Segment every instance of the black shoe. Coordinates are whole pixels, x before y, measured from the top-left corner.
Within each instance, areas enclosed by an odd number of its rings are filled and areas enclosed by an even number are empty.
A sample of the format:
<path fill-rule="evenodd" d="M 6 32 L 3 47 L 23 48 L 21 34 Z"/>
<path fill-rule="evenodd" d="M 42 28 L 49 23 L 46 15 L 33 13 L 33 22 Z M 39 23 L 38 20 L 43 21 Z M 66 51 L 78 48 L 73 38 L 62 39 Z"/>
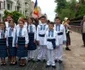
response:
<path fill-rule="evenodd" d="M 59 60 L 60 65 L 63 61 Z"/>
<path fill-rule="evenodd" d="M 51 67 L 55 69 L 56 67 L 57 66 L 53 66 Z"/>
<path fill-rule="evenodd" d="M 59 62 L 57 61 L 59 60 L 55 60 L 55 63 Z"/>
<path fill-rule="evenodd" d="M 49 68 L 50 66 L 51 65 L 46 65 L 46 68 Z"/>
<path fill-rule="evenodd" d="M 45 58 L 43 61 L 44 62 L 46 62 Z"/>
<path fill-rule="evenodd" d="M 67 51 L 71 51 L 71 49 L 67 48 L 66 49 Z"/>
<path fill-rule="evenodd" d="M 41 62 L 41 60 L 39 59 L 35 62 Z"/>

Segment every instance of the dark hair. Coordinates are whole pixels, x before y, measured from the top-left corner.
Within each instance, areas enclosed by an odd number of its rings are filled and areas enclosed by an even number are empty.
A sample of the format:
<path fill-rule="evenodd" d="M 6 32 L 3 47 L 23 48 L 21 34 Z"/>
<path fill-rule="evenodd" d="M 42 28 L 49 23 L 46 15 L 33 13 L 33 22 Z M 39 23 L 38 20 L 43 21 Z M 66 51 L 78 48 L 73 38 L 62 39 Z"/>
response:
<path fill-rule="evenodd" d="M 32 17 L 28 17 L 27 21 L 28 23 L 28 19 L 31 19 L 33 23 L 34 19 Z"/>
<path fill-rule="evenodd" d="M 51 24 L 54 25 L 54 22 L 50 22 L 47 24 Z"/>
<path fill-rule="evenodd" d="M 55 21 L 57 19 L 61 20 L 60 17 L 55 17 Z"/>
<path fill-rule="evenodd" d="M 46 18 L 46 16 L 41 16 L 40 19 L 43 18 L 47 19 Z"/>
<path fill-rule="evenodd" d="M 68 18 L 67 21 L 69 20 L 70 22 L 70 18 Z"/>
<path fill-rule="evenodd" d="M 14 20 L 12 19 L 11 21 L 10 19 L 9 23 L 12 21 L 14 24 Z"/>
<path fill-rule="evenodd" d="M 47 20 L 47 23 L 50 23 L 50 20 Z"/>

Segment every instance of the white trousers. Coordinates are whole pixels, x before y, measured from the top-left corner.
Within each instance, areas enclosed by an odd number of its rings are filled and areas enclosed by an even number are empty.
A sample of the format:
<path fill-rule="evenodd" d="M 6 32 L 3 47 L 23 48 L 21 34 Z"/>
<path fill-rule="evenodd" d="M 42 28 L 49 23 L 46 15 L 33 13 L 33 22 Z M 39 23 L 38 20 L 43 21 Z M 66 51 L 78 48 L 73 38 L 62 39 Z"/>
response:
<path fill-rule="evenodd" d="M 63 50 L 63 48 L 61 44 L 56 50 L 55 48 L 54 54 L 55 52 L 54 58 L 55 56 L 55 60 L 64 60 L 62 58 L 63 54 L 62 56 Z"/>
<path fill-rule="evenodd" d="M 47 49 L 47 59 L 48 57 L 47 61 L 47 65 L 50 65 L 55 66 L 55 61 L 54 54 L 54 50 Z"/>
<path fill-rule="evenodd" d="M 34 59 L 35 54 L 35 50 L 28 50 L 28 59 Z"/>
<path fill-rule="evenodd" d="M 37 59 L 41 60 L 42 59 L 46 59 L 46 50 L 47 50 L 46 46 L 38 46 L 38 55 Z"/>

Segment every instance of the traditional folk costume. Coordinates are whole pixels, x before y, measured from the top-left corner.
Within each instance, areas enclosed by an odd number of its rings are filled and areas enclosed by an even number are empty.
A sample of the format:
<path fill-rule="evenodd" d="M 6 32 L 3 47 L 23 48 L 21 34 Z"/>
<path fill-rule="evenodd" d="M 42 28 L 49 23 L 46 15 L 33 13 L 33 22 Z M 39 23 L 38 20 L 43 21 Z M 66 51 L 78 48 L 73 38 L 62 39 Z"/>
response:
<path fill-rule="evenodd" d="M 56 30 L 52 29 L 53 30 L 47 30 L 47 31 L 45 35 L 44 43 L 47 47 L 47 57 L 48 57 L 47 61 L 47 65 L 50 66 L 50 65 L 55 66 L 55 61 L 54 54 L 54 50 L 57 49 L 58 45 L 59 47 L 59 41 L 58 36 Z"/>
<path fill-rule="evenodd" d="M 28 58 L 30 59 L 34 59 L 35 52 L 33 51 L 36 50 L 37 46 L 36 48 L 36 42 L 35 44 L 36 38 L 36 33 L 37 35 L 36 30 L 36 28 L 34 24 L 29 24 L 27 27 L 28 34 L 29 38 L 28 49 Z"/>
<path fill-rule="evenodd" d="M 19 28 L 21 27 L 17 28 L 17 42 L 18 46 L 17 51 L 17 56 L 21 58 L 22 57 L 27 57 L 27 48 L 25 48 L 25 44 L 28 44 L 29 40 L 28 39 L 27 29 L 23 27 L 24 28 Z"/>
<path fill-rule="evenodd" d="M 57 32 L 57 34 L 59 38 L 59 48 L 55 50 L 55 60 L 62 61 L 62 57 L 63 47 L 62 46 L 65 42 L 66 44 L 66 37 L 65 28 L 63 24 L 56 24 L 55 23 L 54 28 Z"/>
<path fill-rule="evenodd" d="M 38 54 L 37 60 L 38 58 L 38 60 L 45 59 L 46 59 L 45 54 L 46 56 L 46 46 L 44 44 L 44 40 L 46 32 L 48 28 L 48 25 L 45 23 L 40 23 L 37 28 L 37 40 L 39 41 Z"/>
<path fill-rule="evenodd" d="M 24 64 L 22 63 L 26 62 L 26 58 L 28 54 L 27 55 L 28 51 L 28 49 L 24 46 L 27 45 L 29 41 L 28 36 L 27 29 L 23 27 L 22 28 L 20 27 L 18 28 L 17 29 L 17 40 L 16 44 L 18 45 L 17 51 L 17 55 L 20 59 L 20 64 Z"/>
<path fill-rule="evenodd" d="M 7 41 L 8 51 L 8 55 L 12 57 L 13 56 L 15 56 L 15 61 L 16 59 L 16 55 L 17 51 L 16 46 L 16 29 L 14 28 L 9 27 L 8 29 L 7 27 L 6 35 Z"/>
<path fill-rule="evenodd" d="M 8 21 L 5 22 L 6 28 L 7 28 L 11 27 L 10 26 Z M 16 28 L 16 23 L 15 26 Z"/>
<path fill-rule="evenodd" d="M 4 65 L 5 63 L 5 57 L 7 57 L 7 53 L 6 40 L 6 36 L 5 31 L 0 29 L 0 55 L 1 61 Z"/>

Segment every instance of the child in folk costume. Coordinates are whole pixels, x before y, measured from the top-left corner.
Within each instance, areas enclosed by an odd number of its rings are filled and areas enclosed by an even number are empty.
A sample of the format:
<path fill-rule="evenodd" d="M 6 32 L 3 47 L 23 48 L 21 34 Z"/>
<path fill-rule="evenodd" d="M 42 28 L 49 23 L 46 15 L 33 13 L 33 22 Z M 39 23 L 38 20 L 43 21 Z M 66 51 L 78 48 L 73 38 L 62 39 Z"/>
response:
<path fill-rule="evenodd" d="M 55 23 L 52 22 L 48 23 L 49 27 L 49 28 L 46 33 L 45 35 L 45 39 L 44 42 L 46 43 L 44 43 L 47 47 L 47 58 L 48 56 L 47 62 L 47 66 L 45 67 L 53 66 L 51 67 L 56 68 L 54 54 L 54 50 L 57 49 L 58 45 L 59 47 L 59 41 L 58 36 L 56 30 L 54 30 L 54 24 Z"/>
<path fill-rule="evenodd" d="M 18 25 L 19 23 L 19 28 L 17 28 L 17 39 L 16 43 L 17 51 L 17 55 L 20 59 L 20 64 L 18 65 L 22 66 L 25 66 L 26 64 L 26 59 L 28 51 L 28 47 L 27 49 L 28 45 L 28 41 L 29 43 L 27 30 L 28 29 L 24 28 L 24 19 L 20 20 L 19 19 Z"/>
<path fill-rule="evenodd" d="M 42 58 L 43 60 L 44 62 L 46 58 L 46 56 L 45 58 L 46 52 L 46 46 L 44 44 L 44 40 L 46 32 L 48 28 L 48 25 L 46 23 L 46 18 L 47 17 L 43 16 L 41 18 L 41 23 L 38 25 L 37 30 L 37 39 L 39 47 L 38 48 L 38 57 L 37 58 L 39 62 Z"/>
<path fill-rule="evenodd" d="M 16 30 L 14 26 L 15 24 L 13 20 L 10 20 L 9 23 L 10 27 L 8 27 L 6 33 L 7 43 L 8 49 L 8 53 L 11 58 L 11 59 L 10 62 L 11 60 L 10 64 L 15 65 L 16 63 L 16 53 L 17 51 L 15 43 L 16 43 Z"/>
<path fill-rule="evenodd" d="M 5 32 L 6 32 L 5 28 L 5 24 L 2 22 L 0 22 L 0 55 L 1 61 L 1 65 L 6 65 L 5 58 L 7 57 L 7 53 L 6 40 L 6 36 Z"/>
<path fill-rule="evenodd" d="M 33 23 L 33 18 L 29 17 L 31 18 L 28 18 L 28 22 L 27 29 L 29 38 L 28 49 L 28 56 L 29 60 L 27 61 L 32 61 L 30 60 L 34 61 L 34 57 L 35 53 L 34 50 L 36 50 L 36 43 L 35 45 L 36 41 L 36 27 Z"/>
<path fill-rule="evenodd" d="M 27 23 L 24 19 L 24 27 L 27 28 Z M 19 23 L 19 20 L 23 20 L 24 18 L 23 17 L 19 17 L 18 21 Z M 17 24 L 16 27 L 17 29 L 19 26 L 19 24 Z"/>
<path fill-rule="evenodd" d="M 65 28 L 63 24 L 61 24 L 61 21 L 59 17 L 56 17 L 55 19 L 55 23 L 54 28 L 57 32 L 59 39 L 59 48 L 55 50 L 55 60 L 56 62 L 59 61 L 59 63 L 62 63 L 62 55 L 63 49 L 62 45 L 65 44 L 66 44 L 66 37 Z"/>

